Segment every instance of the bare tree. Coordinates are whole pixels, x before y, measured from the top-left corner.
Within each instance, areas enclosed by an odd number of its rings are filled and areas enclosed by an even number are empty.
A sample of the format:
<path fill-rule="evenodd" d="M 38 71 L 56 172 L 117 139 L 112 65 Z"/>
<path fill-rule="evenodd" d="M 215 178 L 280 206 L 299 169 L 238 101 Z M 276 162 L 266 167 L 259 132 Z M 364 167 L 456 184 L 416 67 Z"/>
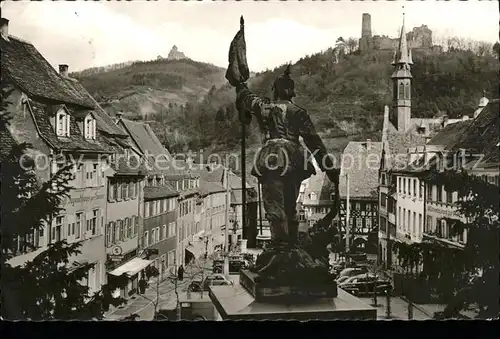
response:
<path fill-rule="evenodd" d="M 358 40 L 354 38 L 351 37 L 347 39 L 346 44 L 347 52 L 350 54 L 354 53 L 357 50 L 358 46 Z"/>

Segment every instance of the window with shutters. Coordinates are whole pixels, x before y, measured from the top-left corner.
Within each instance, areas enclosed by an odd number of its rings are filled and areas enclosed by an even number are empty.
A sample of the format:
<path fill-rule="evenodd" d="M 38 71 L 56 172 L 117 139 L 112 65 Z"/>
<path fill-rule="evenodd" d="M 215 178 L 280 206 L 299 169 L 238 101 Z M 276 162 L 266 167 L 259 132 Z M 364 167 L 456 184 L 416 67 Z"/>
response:
<path fill-rule="evenodd" d="M 90 114 L 85 117 L 84 124 L 84 137 L 87 139 L 96 139 L 96 121 L 93 116 Z"/>
<path fill-rule="evenodd" d="M 148 218 L 150 213 L 148 212 L 150 212 L 149 207 L 149 202 L 145 202 L 144 205 L 144 218 Z"/>
<path fill-rule="evenodd" d="M 114 241 L 115 243 L 119 242 L 120 238 L 120 223 L 121 222 L 118 221 L 114 222 Z"/>
<path fill-rule="evenodd" d="M 55 219 L 55 225 L 52 227 L 51 242 L 54 243 L 62 240 L 63 236 L 63 234 L 64 216 L 57 216 Z"/>
<path fill-rule="evenodd" d="M 133 216 L 132 218 L 133 230 L 133 235 L 136 236 L 138 232 L 138 224 L 139 218 L 137 216 Z"/>
<path fill-rule="evenodd" d="M 436 201 L 439 202 L 443 202 L 442 191 L 442 187 L 441 185 L 437 185 L 437 192 Z"/>
<path fill-rule="evenodd" d="M 92 212 L 92 214 L 90 222 L 90 229 L 92 233 L 92 235 L 95 235 L 97 231 L 98 223 L 98 217 L 99 211 L 98 209 L 94 209 Z"/>
<path fill-rule="evenodd" d="M 148 247 L 149 245 L 149 232 L 147 231 L 144 232 L 143 243 L 143 247 Z"/>
<path fill-rule="evenodd" d="M 132 238 L 133 236 L 133 228 L 132 223 L 130 218 L 126 218 L 127 228 L 127 238 Z"/>
<path fill-rule="evenodd" d="M 426 184 L 426 198 L 428 201 L 432 201 L 432 187 L 433 189 L 432 185 L 428 184 Z"/>
<path fill-rule="evenodd" d="M 128 197 L 129 199 L 133 199 L 134 197 L 133 191 L 133 187 L 134 183 L 131 181 L 130 180 L 127 184 L 128 192 Z"/>
<path fill-rule="evenodd" d="M 99 164 L 92 164 L 92 177 L 93 179 L 92 186 L 96 187 L 100 185 L 101 179 L 100 181 Z"/>
<path fill-rule="evenodd" d="M 162 228 L 161 240 L 166 239 L 167 237 L 167 225 L 163 225 Z"/>
<path fill-rule="evenodd" d="M 65 112 L 64 110 L 61 110 L 57 113 L 56 118 L 56 132 L 57 136 L 68 137 L 70 136 L 70 125 L 71 119 L 70 115 Z"/>
<path fill-rule="evenodd" d="M 121 185 L 122 197 L 122 199 L 128 199 L 128 192 L 127 183 L 123 182 L 119 185 Z"/>
<path fill-rule="evenodd" d="M 157 227 L 155 233 L 155 243 L 158 243 L 159 241 L 160 235 L 160 231 L 159 227 Z"/>
<path fill-rule="evenodd" d="M 120 228 L 119 227 L 120 232 L 119 235 L 119 239 L 120 241 L 124 241 L 125 235 L 125 229 L 124 220 L 120 220 L 118 221 Z"/>
<path fill-rule="evenodd" d="M 110 181 L 108 183 L 108 200 L 110 201 L 114 201 L 116 198 L 116 194 L 114 189 L 115 185 L 115 184 Z"/>
<path fill-rule="evenodd" d="M 107 225 L 106 232 L 106 238 L 107 246 L 110 246 L 112 243 L 112 224 L 111 222 Z"/>
<path fill-rule="evenodd" d="M 426 220 L 427 219 L 425 224 L 424 225 L 424 233 L 431 233 L 432 231 L 432 216 L 427 216 Z"/>

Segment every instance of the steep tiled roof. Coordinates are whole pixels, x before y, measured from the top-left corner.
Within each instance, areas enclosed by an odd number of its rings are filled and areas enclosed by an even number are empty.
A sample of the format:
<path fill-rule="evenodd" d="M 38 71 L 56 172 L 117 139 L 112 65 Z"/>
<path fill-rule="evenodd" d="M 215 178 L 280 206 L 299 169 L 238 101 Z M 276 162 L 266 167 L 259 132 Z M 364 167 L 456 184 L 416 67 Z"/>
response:
<path fill-rule="evenodd" d="M 318 172 L 317 174 L 310 177 L 304 191 L 303 205 L 327 205 L 332 203 L 331 198 L 331 194 L 334 193 L 334 187 L 324 172 Z M 316 199 L 311 199 L 311 194 L 316 194 Z"/>
<path fill-rule="evenodd" d="M 167 149 L 163 146 L 154 133 L 151 128 L 148 124 L 143 122 L 133 121 L 125 119 L 120 119 L 123 125 L 133 140 L 144 154 L 147 150 L 153 156 L 165 155 L 164 156 L 169 159 L 170 158 L 170 154 Z"/>
<path fill-rule="evenodd" d="M 76 105 L 75 110 L 78 111 L 78 107 L 83 107 L 87 109 L 93 109 L 94 116 L 97 121 L 97 129 L 109 134 L 126 136 L 125 132 L 115 125 L 111 118 L 99 105 L 83 86 L 77 80 L 59 74 L 39 52 L 31 43 L 23 41 L 20 39 L 10 36 L 8 40 L 4 39 L 0 39 L 2 72 L 24 92 L 33 99 L 37 100 L 42 99 L 48 100 L 52 102 L 59 102 L 71 105 Z M 77 113 L 82 113 L 87 111 L 81 111 Z"/>
<path fill-rule="evenodd" d="M 30 101 L 28 106 L 35 120 L 36 125 L 39 130 L 41 137 L 45 139 L 51 146 L 57 149 L 64 150 L 100 152 L 109 152 L 96 141 L 91 141 L 84 138 L 74 117 L 71 116 L 70 131 L 70 136 L 62 138 L 57 136 L 49 120 L 49 114 L 53 111 L 52 107 L 32 101 Z"/>
<path fill-rule="evenodd" d="M 428 145 L 436 145 L 445 146 L 445 149 L 453 149 L 457 144 L 462 134 L 471 126 L 472 120 L 466 120 L 468 121 L 459 122 L 452 124 L 446 126 L 429 140 Z"/>
<path fill-rule="evenodd" d="M 209 182 L 202 180 L 200 180 L 200 193 L 202 196 L 206 196 L 210 194 L 225 192 L 226 190 L 221 184 L 213 182 Z"/>
<path fill-rule="evenodd" d="M 457 147 L 481 152 L 492 150 L 496 147 L 496 145 L 500 140 L 500 123 L 499 108 L 500 110 L 499 100 L 491 100 L 476 118 L 472 120 L 467 129 L 462 133 L 460 138 L 459 138 Z"/>
<path fill-rule="evenodd" d="M 128 134 L 122 129 L 116 125 L 112 119 L 90 94 L 76 79 L 68 78 L 63 78 L 66 82 L 70 82 L 73 87 L 83 96 L 88 97 L 94 104 L 95 108 L 93 113 L 97 122 L 97 128 L 102 131 L 109 134 L 114 135 L 126 136 Z"/>
<path fill-rule="evenodd" d="M 31 43 L 26 42 L 11 36 L 7 39 L 0 39 L 2 75 L 5 76 L 12 81 L 31 97 L 47 99 L 60 102 L 82 106 L 88 108 L 95 108 L 95 103 L 87 95 L 83 95 L 70 81 L 65 81 L 62 76 L 58 74 L 48 62 Z"/>
<path fill-rule="evenodd" d="M 391 169 L 402 169 L 406 167 L 407 163 L 407 151 L 409 147 L 421 146 L 425 145 L 425 138 L 421 136 L 416 134 L 414 131 L 410 130 L 404 133 L 389 129 L 387 135 L 387 146 L 386 151 L 388 151 L 388 154 L 386 154 L 386 168 Z"/>
<path fill-rule="evenodd" d="M 347 183 L 343 175 L 348 174 L 349 182 L 349 189 L 350 197 L 355 198 L 377 198 L 378 174 L 380 164 L 381 142 L 370 142 L 368 147 L 367 142 L 349 142 L 343 153 L 342 160 L 341 175 L 339 189 L 339 193 L 341 197 L 346 197 L 347 193 Z"/>
<path fill-rule="evenodd" d="M 167 184 L 168 185 L 156 187 L 145 187 L 144 190 L 144 196 L 145 200 L 151 200 L 170 197 L 179 196 L 179 192 L 178 192 L 171 187 L 171 186 Z"/>
<path fill-rule="evenodd" d="M 17 144 L 15 140 L 12 136 L 8 129 L 3 127 L 0 127 L 0 161 L 1 161 L 10 154 L 10 150 Z"/>

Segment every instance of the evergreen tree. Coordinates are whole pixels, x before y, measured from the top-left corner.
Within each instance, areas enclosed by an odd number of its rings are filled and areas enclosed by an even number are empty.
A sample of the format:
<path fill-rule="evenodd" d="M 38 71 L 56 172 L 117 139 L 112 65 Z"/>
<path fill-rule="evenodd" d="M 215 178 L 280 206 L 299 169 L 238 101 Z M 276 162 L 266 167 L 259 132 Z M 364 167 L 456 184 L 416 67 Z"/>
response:
<path fill-rule="evenodd" d="M 61 203 L 67 196 L 71 188 L 68 183 L 72 179 L 71 164 L 60 169 L 46 182 L 41 182 L 36 174 L 33 160 L 26 156 L 32 150 L 29 144 L 16 144 L 8 131 L 9 117 L 7 111 L 8 103 L 6 99 L 11 93 L 2 85 L 2 98 L 0 120 L 0 135 L 4 144 L 12 145 L 9 149 L 1 149 L 1 170 L 0 183 L 2 188 L 0 217 L 1 243 L 0 269 L 1 273 L 1 316 L 6 319 L 55 320 L 82 320 L 101 319 L 111 304 L 117 306 L 126 301 L 121 298 L 112 298 L 112 292 L 117 286 L 103 286 L 101 291 L 90 296 L 89 286 L 82 284 L 93 264 L 85 264 L 78 266 L 70 265 L 71 257 L 80 253 L 80 243 L 69 244 L 64 240 L 49 245 L 47 249 L 39 253 L 31 260 L 20 266 L 11 265 L 9 261 L 20 251 L 37 250 L 33 244 L 33 233 L 45 229 L 46 237 L 50 235 L 46 226 L 63 211 Z"/>

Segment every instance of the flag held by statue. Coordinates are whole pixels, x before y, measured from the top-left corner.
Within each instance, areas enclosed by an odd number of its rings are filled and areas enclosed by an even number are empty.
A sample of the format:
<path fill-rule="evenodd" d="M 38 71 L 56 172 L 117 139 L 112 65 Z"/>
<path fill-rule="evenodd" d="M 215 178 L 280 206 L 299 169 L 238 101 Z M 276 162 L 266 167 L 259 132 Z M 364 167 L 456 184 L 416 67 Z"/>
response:
<path fill-rule="evenodd" d="M 246 57 L 246 44 L 244 32 L 244 20 L 242 15 L 240 21 L 240 30 L 237 32 L 230 45 L 229 53 L 228 57 L 229 65 L 225 75 L 225 77 L 234 88 L 239 84 L 243 83 L 247 81 L 249 77 L 249 70 Z"/>

